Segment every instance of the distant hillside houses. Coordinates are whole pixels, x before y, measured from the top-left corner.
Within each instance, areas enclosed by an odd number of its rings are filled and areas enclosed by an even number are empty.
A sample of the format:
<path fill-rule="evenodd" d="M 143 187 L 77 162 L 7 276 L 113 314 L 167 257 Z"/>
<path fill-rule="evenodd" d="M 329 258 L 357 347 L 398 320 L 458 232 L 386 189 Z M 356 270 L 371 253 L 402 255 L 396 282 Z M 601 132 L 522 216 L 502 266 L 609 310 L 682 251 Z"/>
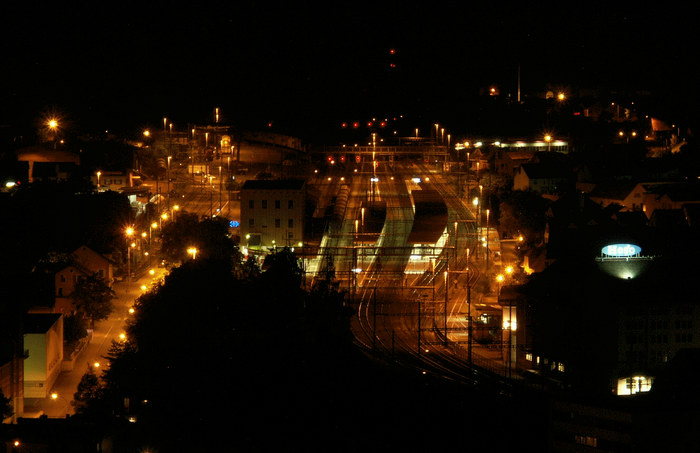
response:
<path fill-rule="evenodd" d="M 534 162 L 520 165 L 515 172 L 513 179 L 513 190 L 531 191 L 546 194 L 555 194 L 568 188 L 573 178 L 573 174 L 571 166 L 567 163 L 555 162 Z"/>
<path fill-rule="evenodd" d="M 657 211 L 677 211 L 689 225 L 694 218 L 695 213 L 700 204 L 700 184 L 696 183 L 676 182 L 638 182 L 620 181 L 616 182 L 596 184 L 589 194 L 590 199 L 604 207 L 614 204 L 620 206 L 622 211 L 643 211 L 648 219 L 652 219 Z"/>

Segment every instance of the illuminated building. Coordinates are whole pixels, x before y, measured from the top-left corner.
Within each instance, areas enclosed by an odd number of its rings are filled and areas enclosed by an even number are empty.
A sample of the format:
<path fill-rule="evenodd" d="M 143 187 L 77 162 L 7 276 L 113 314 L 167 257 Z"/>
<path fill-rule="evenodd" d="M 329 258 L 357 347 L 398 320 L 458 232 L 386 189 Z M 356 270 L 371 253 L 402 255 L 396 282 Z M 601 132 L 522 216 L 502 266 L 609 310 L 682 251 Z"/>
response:
<path fill-rule="evenodd" d="M 305 195 L 305 182 L 301 180 L 246 180 L 241 189 L 241 242 L 250 248 L 271 249 L 293 245 L 303 240 Z"/>

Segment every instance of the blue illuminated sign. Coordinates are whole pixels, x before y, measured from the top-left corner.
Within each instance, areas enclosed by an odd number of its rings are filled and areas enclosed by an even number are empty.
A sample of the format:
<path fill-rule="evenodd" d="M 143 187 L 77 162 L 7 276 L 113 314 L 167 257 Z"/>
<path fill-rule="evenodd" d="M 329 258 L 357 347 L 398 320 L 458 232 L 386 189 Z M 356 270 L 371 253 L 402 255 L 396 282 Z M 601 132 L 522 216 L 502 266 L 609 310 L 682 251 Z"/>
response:
<path fill-rule="evenodd" d="M 641 252 L 641 248 L 639 246 L 631 244 L 612 244 L 602 248 L 602 253 L 605 255 L 615 257 L 628 257 L 637 255 Z"/>
<path fill-rule="evenodd" d="M 232 228 L 236 228 L 240 226 L 240 222 L 235 220 L 231 220 L 229 224 L 230 227 Z"/>

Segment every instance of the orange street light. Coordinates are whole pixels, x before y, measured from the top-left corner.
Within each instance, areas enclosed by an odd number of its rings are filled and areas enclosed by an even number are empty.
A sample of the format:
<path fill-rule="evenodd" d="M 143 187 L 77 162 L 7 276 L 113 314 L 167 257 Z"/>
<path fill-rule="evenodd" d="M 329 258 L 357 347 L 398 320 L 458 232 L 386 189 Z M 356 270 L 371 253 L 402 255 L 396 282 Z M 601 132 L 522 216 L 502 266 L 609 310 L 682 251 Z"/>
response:
<path fill-rule="evenodd" d="M 198 251 L 197 248 L 193 247 L 191 247 L 187 249 L 187 252 L 192 255 L 194 261 L 195 258 L 196 260 L 196 255 Z"/>

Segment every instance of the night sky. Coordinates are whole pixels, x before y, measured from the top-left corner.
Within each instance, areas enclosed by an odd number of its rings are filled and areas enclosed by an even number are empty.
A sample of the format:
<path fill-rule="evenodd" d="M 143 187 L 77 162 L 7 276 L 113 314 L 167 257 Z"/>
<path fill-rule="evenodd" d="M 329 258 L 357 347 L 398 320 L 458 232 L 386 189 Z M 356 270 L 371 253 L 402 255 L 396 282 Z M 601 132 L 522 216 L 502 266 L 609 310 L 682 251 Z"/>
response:
<path fill-rule="evenodd" d="M 541 91 L 548 82 L 556 86 L 606 87 L 621 90 L 649 89 L 668 101 L 689 103 L 698 96 L 697 30 L 689 10 L 666 3 L 655 10 L 578 2 L 571 6 L 505 6 L 486 1 L 482 6 L 433 2 L 293 2 L 195 2 L 185 7 L 163 3 L 146 5 L 133 2 L 88 2 L 74 9 L 60 3 L 22 2 L 21 6 L 1 6 L 0 48 L 3 56 L 0 90 L 0 124 L 32 122 L 45 110 L 59 110 L 82 128 L 123 129 L 162 124 L 165 115 L 177 125 L 208 120 L 214 107 L 221 107 L 225 120 L 248 127 L 262 127 L 269 122 L 286 130 L 323 128 L 329 122 L 406 114 L 431 123 L 449 117 L 457 104 L 464 104 L 492 83 L 515 95 L 519 65 L 523 92 Z"/>

